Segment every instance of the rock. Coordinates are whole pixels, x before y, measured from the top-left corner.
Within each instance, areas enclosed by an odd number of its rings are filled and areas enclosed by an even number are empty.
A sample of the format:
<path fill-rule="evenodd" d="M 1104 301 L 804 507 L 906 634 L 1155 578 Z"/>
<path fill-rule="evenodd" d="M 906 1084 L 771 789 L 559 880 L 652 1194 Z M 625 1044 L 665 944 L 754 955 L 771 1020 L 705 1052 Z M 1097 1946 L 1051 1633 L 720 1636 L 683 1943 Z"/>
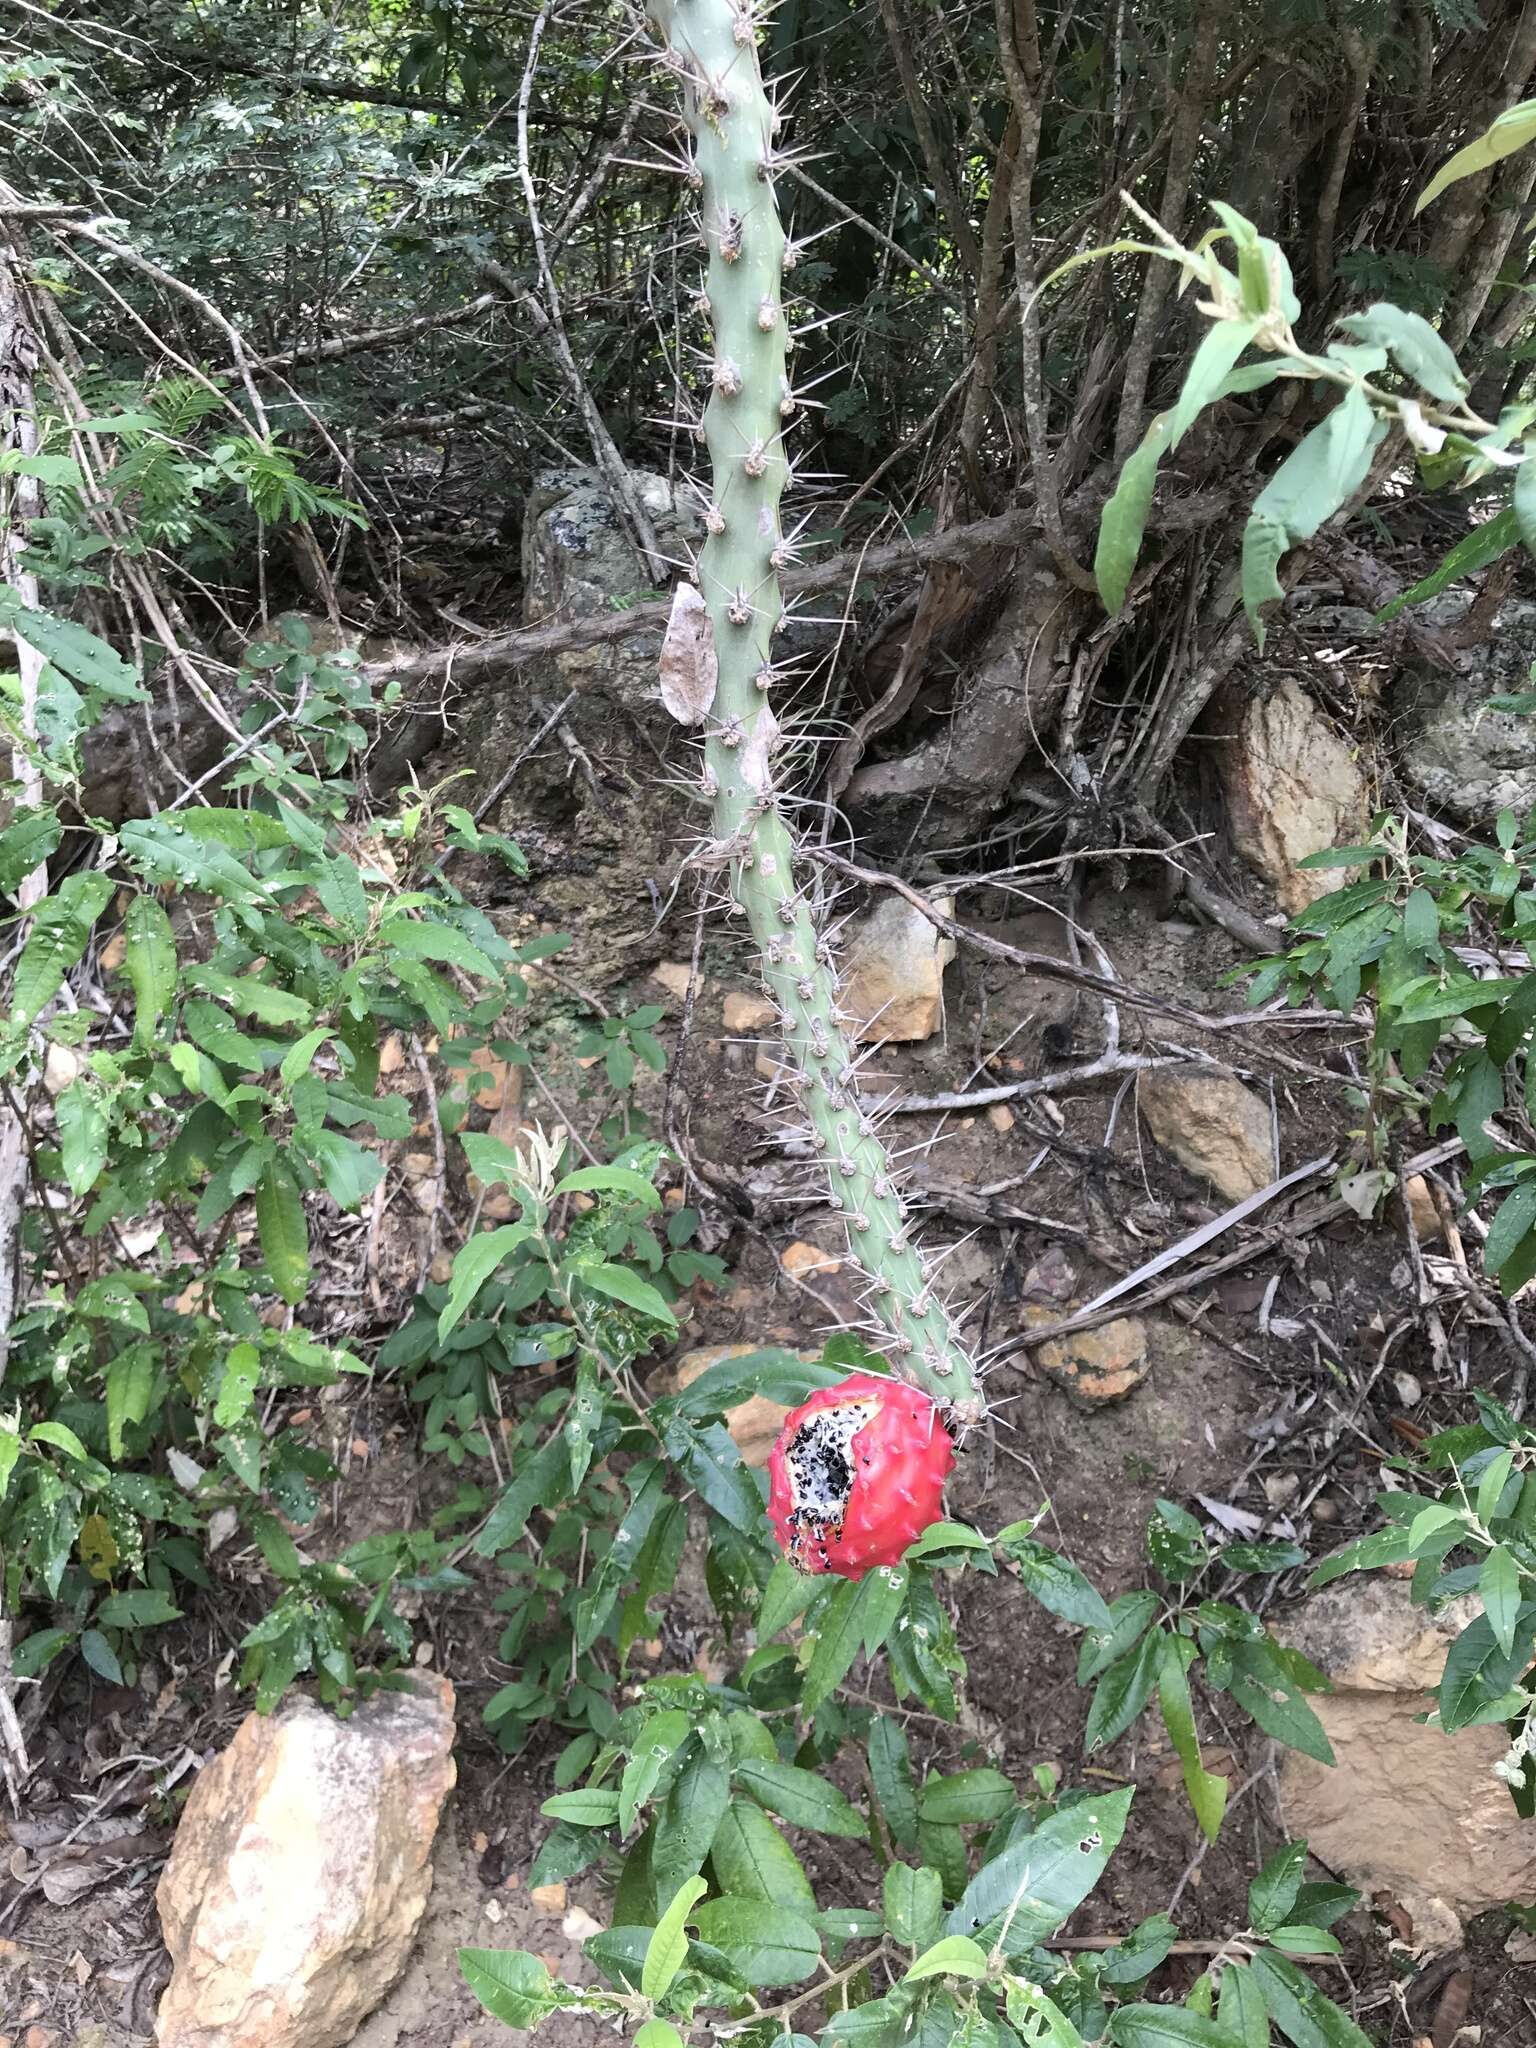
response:
<path fill-rule="evenodd" d="M 869 916 L 857 926 L 844 956 L 839 1007 L 852 1026 L 856 1042 L 919 1041 L 937 1032 L 943 1017 L 942 979 L 944 969 L 955 956 L 955 945 L 902 897 L 892 892 L 882 896 Z M 953 899 L 934 898 L 934 907 L 946 916 L 953 913 Z"/>
<path fill-rule="evenodd" d="M 1352 878 L 1349 870 L 1302 870 L 1298 863 L 1309 854 L 1360 841 L 1369 823 L 1369 809 L 1364 780 L 1353 754 L 1305 690 L 1287 677 L 1266 694 L 1239 704 L 1228 698 L 1226 715 L 1218 709 L 1218 726 L 1231 734 L 1218 749 L 1219 767 L 1233 840 L 1240 854 L 1273 889 L 1286 912 L 1297 912 Z"/>
<path fill-rule="evenodd" d="M 738 991 L 732 991 L 725 995 L 723 1006 L 723 1021 L 726 1031 L 732 1034 L 755 1036 L 771 1031 L 776 1039 L 779 1032 L 779 1016 L 775 1004 L 767 998 Z"/>
<path fill-rule="evenodd" d="M 297 1695 L 270 1716 L 248 1714 L 225 1753 L 201 1772 L 188 1800 L 156 1898 L 174 1968 L 157 2017 L 158 2048 L 341 2048 L 404 1968 L 432 1882 L 431 1854 L 442 1805 L 453 1784 L 454 1693 L 446 1679 L 416 1676 L 409 1691 L 377 1693 L 344 1722 Z"/>
<path fill-rule="evenodd" d="M 1142 1115 L 1158 1145 L 1188 1171 L 1209 1181 L 1228 1202 L 1235 1204 L 1269 1184 L 1273 1177 L 1273 1142 L 1270 1109 L 1251 1091 L 1233 1078 L 1182 1069 L 1164 1069 L 1141 1075 L 1137 1098 Z"/>
<path fill-rule="evenodd" d="M 842 1261 L 838 1255 L 824 1250 L 820 1247 L 803 1241 L 797 1241 L 790 1244 L 780 1256 L 780 1263 L 784 1271 L 794 1277 L 810 1277 L 835 1273 L 841 1269 Z"/>
<path fill-rule="evenodd" d="M 1089 1330 L 1050 1340 L 1039 1346 L 1034 1355 L 1037 1363 L 1068 1391 L 1093 1405 L 1124 1400 L 1146 1377 L 1150 1369 L 1146 1326 L 1138 1317 L 1119 1318 Z M 1057 1320 L 1060 1310 L 1036 1308 L 1026 1310 L 1026 1320 L 1037 1324 Z M 1070 1314 L 1078 1304 L 1069 1304 L 1064 1312 Z"/>
<path fill-rule="evenodd" d="M 726 1411 L 726 1425 L 745 1465 L 756 1469 L 764 1466 L 790 1409 L 761 1395 L 752 1395 L 744 1402 Z M 725 1359 L 749 1354 L 762 1346 L 756 1342 L 693 1349 L 679 1358 L 674 1371 L 674 1384 L 680 1392 L 711 1367 Z M 806 1350 L 796 1354 L 806 1363 L 815 1363 L 821 1354 Z"/>
<path fill-rule="evenodd" d="M 691 964 L 683 961 L 664 961 L 657 964 L 651 969 L 650 978 L 680 1001 L 685 1000 L 691 980 Z"/>
<path fill-rule="evenodd" d="M 1432 1242 L 1440 1236 L 1443 1227 L 1440 1214 L 1427 1180 L 1421 1173 L 1409 1177 L 1403 1186 L 1402 1195 L 1416 1237 L 1421 1244 Z"/>
<path fill-rule="evenodd" d="M 1001 1134 L 1006 1134 L 1013 1129 L 1015 1122 L 1014 1112 L 1005 1104 L 993 1104 L 986 1110 L 986 1120 L 993 1130 Z"/>
<path fill-rule="evenodd" d="M 1434 1619 L 1410 1603 L 1406 1584 L 1372 1575 L 1334 1584 L 1311 1596 L 1289 1633 L 1289 1641 L 1329 1673 L 1336 1691 L 1311 1698 L 1338 1760 L 1333 1769 L 1285 1750 L 1280 1799 L 1291 1835 L 1306 1838 L 1315 1855 L 1369 1895 L 1386 1890 L 1414 1919 L 1416 1941 L 1444 1940 L 1451 1916 L 1468 1917 L 1495 1905 L 1536 1900 L 1536 1835 L 1516 1818 L 1507 1789 L 1491 1772 L 1508 1745 L 1503 1727 L 1472 1727 L 1452 1736 L 1419 1724 L 1451 1642 L 1476 1609 L 1470 1601 L 1455 1602 Z"/>
<path fill-rule="evenodd" d="M 547 1914 L 564 1914 L 567 1906 L 567 1890 L 564 1881 L 555 1881 L 530 1888 L 529 1897 L 536 1908 Z"/>
<path fill-rule="evenodd" d="M 1493 695 L 1527 693 L 1536 646 L 1536 604 L 1517 600 L 1500 607 L 1488 642 L 1458 654 L 1451 670 L 1406 658 L 1394 696 L 1403 717 L 1402 769 L 1428 799 L 1429 807 L 1485 829 L 1506 806 L 1521 812 L 1536 800 L 1536 722 L 1528 715 L 1490 711 L 1486 702 Z M 1436 626 L 1454 626 L 1468 608 L 1469 594 L 1458 591 L 1421 608 L 1417 616 Z"/>

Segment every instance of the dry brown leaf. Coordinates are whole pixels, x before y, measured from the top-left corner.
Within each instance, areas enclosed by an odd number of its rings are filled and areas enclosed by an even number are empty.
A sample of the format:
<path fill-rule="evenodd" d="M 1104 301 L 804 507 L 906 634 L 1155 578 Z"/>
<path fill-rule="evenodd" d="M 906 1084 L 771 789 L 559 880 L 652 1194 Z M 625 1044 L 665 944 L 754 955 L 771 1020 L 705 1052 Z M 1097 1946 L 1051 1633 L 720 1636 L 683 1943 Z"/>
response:
<path fill-rule="evenodd" d="M 677 585 L 659 659 L 660 694 L 664 706 L 672 717 L 686 726 L 702 723 L 713 705 L 718 683 L 718 663 L 708 609 L 697 587 L 685 581 Z"/>

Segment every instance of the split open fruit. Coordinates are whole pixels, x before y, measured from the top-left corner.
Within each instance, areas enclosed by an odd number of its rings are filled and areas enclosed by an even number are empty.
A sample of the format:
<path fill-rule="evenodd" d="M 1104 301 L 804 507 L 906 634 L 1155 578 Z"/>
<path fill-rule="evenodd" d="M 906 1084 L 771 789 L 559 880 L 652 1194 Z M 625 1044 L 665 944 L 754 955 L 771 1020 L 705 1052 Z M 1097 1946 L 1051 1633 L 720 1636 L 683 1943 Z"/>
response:
<path fill-rule="evenodd" d="M 782 1550 L 799 1569 L 811 1573 L 829 1572 L 856 1581 L 876 1566 L 897 1564 L 910 1544 L 940 1516 L 943 1484 L 954 1463 L 953 1443 L 933 1400 L 915 1387 L 869 1374 L 855 1374 L 833 1387 L 821 1388 L 788 1416 L 770 1456 L 769 1517 Z"/>

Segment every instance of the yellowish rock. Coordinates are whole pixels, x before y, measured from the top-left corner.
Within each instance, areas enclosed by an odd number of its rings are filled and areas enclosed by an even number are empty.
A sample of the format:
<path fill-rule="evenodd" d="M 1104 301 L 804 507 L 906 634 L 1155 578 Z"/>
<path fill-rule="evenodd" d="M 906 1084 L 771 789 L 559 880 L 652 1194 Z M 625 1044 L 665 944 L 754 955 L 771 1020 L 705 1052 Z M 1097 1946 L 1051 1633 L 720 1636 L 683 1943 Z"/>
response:
<path fill-rule="evenodd" d="M 732 991 L 725 996 L 723 1004 L 723 1022 L 727 1032 L 738 1035 L 756 1035 L 770 1031 L 777 1037 L 779 1021 L 777 1007 L 768 998 L 739 991 Z"/>
<path fill-rule="evenodd" d="M 804 1241 L 796 1241 L 788 1246 L 781 1255 L 780 1262 L 784 1271 L 795 1277 L 809 1277 L 834 1273 L 840 1270 L 843 1261 L 839 1256 Z"/>
<path fill-rule="evenodd" d="M 662 962 L 652 968 L 650 978 L 670 994 L 681 1000 L 686 997 L 691 978 L 691 967 L 689 962 Z"/>
<path fill-rule="evenodd" d="M 1016 1121 L 1014 1113 L 1006 1104 L 999 1103 L 989 1106 L 986 1112 L 986 1120 L 993 1130 L 1005 1135 L 1013 1129 Z"/>
<path fill-rule="evenodd" d="M 1236 1204 L 1268 1185 L 1273 1178 L 1273 1129 L 1269 1106 L 1235 1078 L 1176 1067 L 1142 1074 L 1138 1087 L 1138 1105 L 1157 1144 L 1189 1172 L 1207 1180 L 1230 1203 Z"/>
<path fill-rule="evenodd" d="M 445 1678 L 417 1676 L 408 1691 L 378 1693 L 344 1722 L 301 1696 L 292 1696 L 275 1715 L 248 1714 L 227 1750 L 200 1774 L 190 1793 L 156 1897 L 174 1968 L 157 2020 L 158 2048 L 342 2048 L 403 1971 L 432 1882 L 431 1855 L 442 1805 L 453 1784 L 454 1694 Z"/>
<path fill-rule="evenodd" d="M 1235 729 L 1216 751 L 1233 840 L 1242 856 L 1273 888 L 1281 907 L 1293 914 L 1353 878 L 1353 870 L 1303 868 L 1298 864 L 1309 855 L 1360 840 L 1370 817 L 1364 779 L 1353 749 L 1334 729 L 1310 695 L 1289 677 L 1251 698 L 1237 710 Z"/>
<path fill-rule="evenodd" d="M 894 892 L 883 895 L 870 915 L 856 929 L 845 956 L 839 1006 L 857 1042 L 920 1041 L 934 1035 L 943 1019 L 943 972 L 955 953 L 955 946 L 904 898 Z M 953 913 L 953 900 L 935 897 L 933 906 L 945 916 Z"/>
<path fill-rule="evenodd" d="M 541 1911 L 550 1914 L 564 1914 L 567 1908 L 567 1889 L 563 1880 L 532 1887 L 529 1893 L 530 1902 Z"/>
<path fill-rule="evenodd" d="M 1041 1368 L 1073 1395 L 1094 1405 L 1123 1401 L 1147 1376 L 1150 1366 L 1146 1325 L 1138 1318 L 1125 1316 L 1090 1329 L 1046 1341 L 1034 1354 Z M 1059 1311 L 1035 1305 L 1026 1310 L 1026 1320 L 1037 1324 L 1057 1320 Z"/>

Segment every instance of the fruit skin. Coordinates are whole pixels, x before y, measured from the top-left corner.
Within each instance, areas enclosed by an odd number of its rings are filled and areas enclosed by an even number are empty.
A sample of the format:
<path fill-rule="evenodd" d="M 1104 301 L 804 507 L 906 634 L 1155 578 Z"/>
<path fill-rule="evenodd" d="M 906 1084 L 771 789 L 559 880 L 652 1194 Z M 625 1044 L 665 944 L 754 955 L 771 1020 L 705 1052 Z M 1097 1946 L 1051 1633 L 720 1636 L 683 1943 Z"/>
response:
<path fill-rule="evenodd" d="M 822 1388 L 789 1414 L 770 1456 L 769 1518 L 782 1551 L 800 1570 L 859 1580 L 871 1569 L 896 1564 L 924 1529 L 940 1518 L 943 1485 L 955 1461 L 952 1440 L 932 1399 L 916 1387 L 870 1374 L 854 1374 L 834 1387 Z M 869 1412 L 847 1441 L 850 1482 L 840 1509 L 821 1514 L 797 1505 L 801 1489 L 792 1468 L 798 1448 L 801 1469 L 821 1439 L 837 1444 L 837 1411 L 865 1407 Z M 816 1461 L 818 1476 L 827 1477 L 825 1459 Z"/>

